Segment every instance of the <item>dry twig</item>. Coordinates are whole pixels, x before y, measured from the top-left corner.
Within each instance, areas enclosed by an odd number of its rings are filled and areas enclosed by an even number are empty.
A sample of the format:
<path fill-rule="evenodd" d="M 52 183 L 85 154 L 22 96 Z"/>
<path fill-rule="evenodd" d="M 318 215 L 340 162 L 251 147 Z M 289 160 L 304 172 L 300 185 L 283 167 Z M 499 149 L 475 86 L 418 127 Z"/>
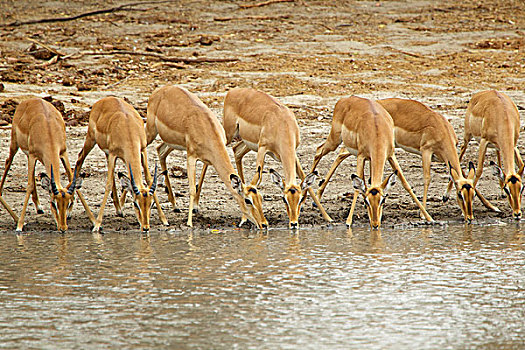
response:
<path fill-rule="evenodd" d="M 91 11 L 79 14 L 74 16 L 53 18 L 48 18 L 32 20 L 24 21 L 16 21 L 6 24 L 0 24 L 0 27 L 12 27 L 25 25 L 30 24 L 46 23 L 71 21 L 85 17 L 90 16 L 113 12 L 128 10 L 134 10 L 130 7 L 147 4 L 156 4 L 163 3 L 172 2 L 172 0 L 160 0 L 155 1 L 146 1 L 129 3 L 110 8 L 98 10 Z"/>
<path fill-rule="evenodd" d="M 273 20 L 286 19 L 290 17 L 290 15 L 280 15 L 278 16 L 253 16 L 233 17 L 216 17 L 215 16 L 214 21 L 224 22 L 226 21 L 239 20 Z"/>
<path fill-rule="evenodd" d="M 238 58 L 221 58 L 199 57 L 186 57 L 166 56 L 161 54 L 150 52 L 133 51 L 121 50 L 115 50 L 111 51 L 104 51 L 86 52 L 82 52 L 72 57 L 79 58 L 83 56 L 90 56 L 119 55 L 117 54 L 139 56 L 152 57 L 168 62 L 198 63 L 215 62 L 231 62 L 238 61 Z"/>
<path fill-rule="evenodd" d="M 296 0 L 270 0 L 262 2 L 253 4 L 239 5 L 240 8 L 243 9 L 258 7 L 260 7 L 270 5 L 276 3 L 289 2 L 293 2 Z"/>

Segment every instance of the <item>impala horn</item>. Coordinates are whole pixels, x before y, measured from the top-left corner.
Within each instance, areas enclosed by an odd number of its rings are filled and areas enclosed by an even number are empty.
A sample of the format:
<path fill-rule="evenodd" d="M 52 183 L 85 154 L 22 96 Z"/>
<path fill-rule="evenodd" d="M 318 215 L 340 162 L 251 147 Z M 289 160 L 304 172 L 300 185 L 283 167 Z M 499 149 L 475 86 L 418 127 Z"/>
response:
<path fill-rule="evenodd" d="M 71 184 L 68 189 L 67 193 L 70 195 L 73 194 L 73 193 L 75 190 L 77 178 L 77 170 L 75 169 L 73 178 Z"/>
<path fill-rule="evenodd" d="M 151 186 L 149 192 L 150 195 L 153 195 L 156 189 L 157 185 L 158 173 L 157 175 L 158 168 L 157 164 L 155 164 L 155 168 L 152 185 Z"/>
<path fill-rule="evenodd" d="M 134 195 L 140 195 L 140 191 L 137 186 L 134 180 L 133 174 L 131 169 L 131 165 L 129 166 L 130 180 L 133 192 L 136 194 Z"/>
<path fill-rule="evenodd" d="M 59 192 L 56 185 L 53 172 L 53 167 L 51 164 L 51 178 L 50 176 L 51 188 L 52 192 L 54 195 L 58 195 L 59 193 Z"/>

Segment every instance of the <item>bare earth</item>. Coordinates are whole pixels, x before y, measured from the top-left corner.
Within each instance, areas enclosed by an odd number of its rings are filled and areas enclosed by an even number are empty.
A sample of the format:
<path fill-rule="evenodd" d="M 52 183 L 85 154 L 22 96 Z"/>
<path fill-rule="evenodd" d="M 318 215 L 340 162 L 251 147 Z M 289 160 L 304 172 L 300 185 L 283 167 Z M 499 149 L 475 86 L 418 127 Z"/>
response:
<path fill-rule="evenodd" d="M 302 142 L 297 152 L 304 167 L 309 170 L 316 147 L 328 136 L 333 108 L 339 98 L 350 95 L 372 98 L 400 97 L 417 99 L 449 118 L 462 144 L 463 117 L 469 97 L 476 91 L 494 89 L 506 92 L 519 107 L 523 118 L 525 71 L 525 14 L 522 0 L 378 1 L 301 1 L 277 3 L 244 9 L 238 5 L 255 4 L 259 1 L 179 1 L 143 4 L 108 13 L 85 17 L 73 21 L 18 25 L 7 25 L 32 19 L 65 17 L 126 4 L 121 1 L 53 1 L 5 0 L 0 3 L 0 81 L 0 118 L 2 123 L 0 159 L 6 159 L 10 140 L 10 121 L 17 103 L 31 96 L 49 97 L 63 104 L 67 128 L 69 156 L 73 165 L 84 141 L 87 113 L 94 102 L 105 96 L 114 95 L 128 99 L 144 116 L 148 97 L 155 88 L 167 84 L 179 84 L 194 92 L 221 118 L 224 95 L 231 87 L 254 87 L 276 96 L 294 111 L 300 125 Z M 234 201 L 212 170 L 205 180 L 199 213 L 193 219 L 198 228 L 229 228 L 239 221 L 240 213 Z M 185 154 L 176 151 L 169 158 L 171 177 L 182 213 L 173 212 L 162 189 L 158 192 L 171 225 L 163 228 L 154 209 L 152 213 L 153 229 L 185 229 L 188 189 L 185 174 Z M 325 193 L 322 203 L 338 225 L 345 222 L 351 198 L 351 175 L 355 170 L 355 157 L 351 157 L 342 164 Z M 434 164 L 429 199 L 429 213 L 439 222 L 461 222 L 461 211 L 454 201 L 443 204 L 441 199 L 449 177 L 444 164 Z M 487 162 L 495 159 L 495 152 L 489 149 L 485 171 L 479 185 L 480 190 L 504 212 L 500 214 L 487 211 L 476 199 L 475 216 L 480 222 L 510 221 L 510 209 Z M 106 177 L 105 157 L 97 147 L 86 159 L 83 191 L 96 215 L 102 199 Z M 399 184 L 392 189 L 384 210 L 383 226 L 420 223 L 417 207 Z M 287 227 L 287 218 L 279 191 L 270 181 L 269 168 L 283 169 L 269 157 L 262 185 L 266 215 L 271 227 Z M 21 151 L 15 159 L 3 195 L 18 213 L 21 209 L 27 178 L 27 160 Z M 422 194 L 423 183 L 420 157 L 398 150 L 397 156 L 408 180 L 418 195 Z M 129 199 L 126 205 L 124 218 L 116 217 L 110 198 L 102 225 L 108 230 L 129 230 L 138 228 Z M 53 230 L 55 225 L 48 208 L 49 196 L 39 189 L 46 213 L 38 216 L 31 202 L 26 219 L 26 231 Z M 309 200 L 303 208 L 300 220 L 302 227 L 326 224 Z M 69 223 L 71 230 L 88 230 L 91 226 L 79 202 Z M 167 62 L 166 56 L 189 58 L 228 58 L 237 61 L 200 63 Z M 0 229 L 14 229 L 12 218 L 2 209 Z M 359 204 L 355 225 L 369 225 L 365 209 Z M 335 152 L 323 159 L 318 170 L 323 177 L 335 157 Z M 255 153 L 244 157 L 247 176 L 253 176 Z M 473 141 L 463 165 L 477 158 L 477 143 Z M 154 144 L 148 149 L 151 167 L 157 158 Z M 117 54 L 117 49 L 136 53 Z"/>

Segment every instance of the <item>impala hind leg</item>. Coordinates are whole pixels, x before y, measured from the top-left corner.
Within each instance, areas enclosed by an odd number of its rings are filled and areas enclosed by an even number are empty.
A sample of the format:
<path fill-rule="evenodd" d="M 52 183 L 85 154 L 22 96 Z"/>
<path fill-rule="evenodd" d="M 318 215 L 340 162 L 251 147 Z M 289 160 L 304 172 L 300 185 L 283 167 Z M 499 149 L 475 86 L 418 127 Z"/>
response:
<path fill-rule="evenodd" d="M 113 177 L 111 195 L 116 212 L 117 217 L 124 217 L 121 200 L 118 193 L 116 183 L 114 175 Z"/>
<path fill-rule="evenodd" d="M 250 150 L 244 143 L 242 140 L 234 145 L 232 149 L 233 149 L 234 155 L 237 171 L 243 183 L 245 183 L 245 177 L 244 179 L 242 160 L 243 158 Z"/>
<path fill-rule="evenodd" d="M 35 183 L 35 187 L 34 185 L 33 188 L 31 196 L 32 202 L 34 203 L 37 214 L 42 214 L 45 212 L 40 208 L 40 204 L 37 191 L 37 187 Z M 36 170 L 33 170 L 33 178 L 35 178 L 35 175 L 34 171 Z"/>
<path fill-rule="evenodd" d="M 395 172 L 397 169 L 397 175 L 406 191 L 407 191 L 414 201 L 419 208 L 425 219 L 429 222 L 435 222 L 423 206 L 414 193 L 411 187 L 404 176 L 395 156 L 396 155 L 392 155 L 389 159 L 390 164 Z"/>
<path fill-rule="evenodd" d="M 95 218 L 86 201 L 80 191 L 81 190 L 77 190 L 75 191 L 79 198 L 90 221 L 93 225 L 95 222 Z M 70 182 L 72 181 L 73 176 L 73 172 L 71 168 L 67 154 L 68 153 L 64 153 L 64 154 L 61 158 L 63 164 L 66 170 L 67 175 Z M 71 216 L 71 211 L 69 211 L 68 214 L 68 220 Z M 77 176 L 80 177 L 80 173 L 77 173 Z M 71 206 L 71 210 L 72 208 L 74 206 Z"/>
<path fill-rule="evenodd" d="M 266 154 L 268 151 L 266 147 L 264 146 L 259 146 L 257 154 L 256 165 L 256 172 L 253 178 L 252 179 L 251 184 L 256 185 L 257 185 L 261 182 L 265 159 Z"/>
<path fill-rule="evenodd" d="M 12 209 L 2 197 L 3 188 L 7 174 L 12 164 L 13 159 L 17 152 L 18 148 L 16 141 L 12 138 L 10 148 L 10 152 L 8 157 L 5 163 L 5 169 L 1 180 L 0 187 L 0 202 L 9 213 L 15 222 L 18 223 L 19 219 Z"/>
<path fill-rule="evenodd" d="M 34 175 L 35 171 L 36 159 L 34 156 L 30 155 L 28 157 L 28 182 L 26 190 L 26 193 L 24 201 L 22 210 L 18 221 L 16 231 L 22 231 L 24 224 L 24 220 L 29 198 L 33 191 L 35 186 L 35 179 Z M 56 208 L 54 211 L 52 205 L 52 211 L 56 219 L 59 219 L 56 212 Z"/>
<path fill-rule="evenodd" d="M 333 163 L 329 171 L 325 177 L 322 181 L 319 188 L 317 192 L 317 195 L 319 199 L 320 200 L 328 183 L 335 172 L 340 163 L 350 156 L 351 154 L 347 149 L 343 147 L 339 153 L 336 159 Z"/>
<path fill-rule="evenodd" d="M 5 162 L 5 167 L 3 175 L 0 184 L 0 196 L 2 195 L 3 191 L 3 189 L 7 174 L 9 171 L 13 161 L 13 159 L 16 154 L 18 150 L 18 146 L 15 139 L 14 141 L 12 138 L 10 146 L 9 155 Z"/>
<path fill-rule="evenodd" d="M 19 218 L 18 217 L 16 214 L 8 204 L 3 198 L 0 194 L 0 202 L 2 205 L 9 213 L 15 222 L 16 223 L 18 223 Z"/>
<path fill-rule="evenodd" d="M 338 147 L 341 142 L 341 140 L 338 141 L 332 137 L 331 138 L 332 134 L 331 132 L 327 140 L 316 149 L 316 151 L 310 172 L 313 172 L 316 168 L 321 159 L 327 154 L 333 151 Z"/>
<path fill-rule="evenodd" d="M 200 196 L 203 184 L 204 179 L 208 166 L 205 162 L 203 165 L 203 166 L 200 177 L 199 182 L 196 189 L 196 193 L 194 207 L 195 212 L 198 212 L 199 210 L 198 208 Z"/>
<path fill-rule="evenodd" d="M 168 195 L 168 199 L 172 206 L 175 212 L 181 212 L 176 203 L 175 197 L 172 188 L 167 171 L 167 161 L 166 163 L 167 156 L 175 149 L 163 142 L 160 146 L 157 147 L 157 151 L 161 168 L 161 172 L 166 172 L 165 180 L 165 184 Z"/>

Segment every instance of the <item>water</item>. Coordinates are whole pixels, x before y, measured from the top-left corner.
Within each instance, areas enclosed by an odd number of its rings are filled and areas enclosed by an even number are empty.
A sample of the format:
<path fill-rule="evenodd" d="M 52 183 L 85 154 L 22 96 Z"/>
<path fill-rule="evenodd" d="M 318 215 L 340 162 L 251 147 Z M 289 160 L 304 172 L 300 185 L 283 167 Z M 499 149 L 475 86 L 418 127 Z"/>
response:
<path fill-rule="evenodd" d="M 372 232 L 367 229 L 309 229 L 294 233 L 287 230 L 273 230 L 265 234 L 252 231 L 234 231 L 154 232 L 148 237 L 135 232 L 94 235 L 87 232 L 15 234 L 7 231 L 0 235 L 0 348 L 55 349 L 122 348 L 279 349 L 422 349 L 525 348 L 525 248 L 523 228 L 510 224 L 497 226 L 455 226 L 394 229 Z"/>

